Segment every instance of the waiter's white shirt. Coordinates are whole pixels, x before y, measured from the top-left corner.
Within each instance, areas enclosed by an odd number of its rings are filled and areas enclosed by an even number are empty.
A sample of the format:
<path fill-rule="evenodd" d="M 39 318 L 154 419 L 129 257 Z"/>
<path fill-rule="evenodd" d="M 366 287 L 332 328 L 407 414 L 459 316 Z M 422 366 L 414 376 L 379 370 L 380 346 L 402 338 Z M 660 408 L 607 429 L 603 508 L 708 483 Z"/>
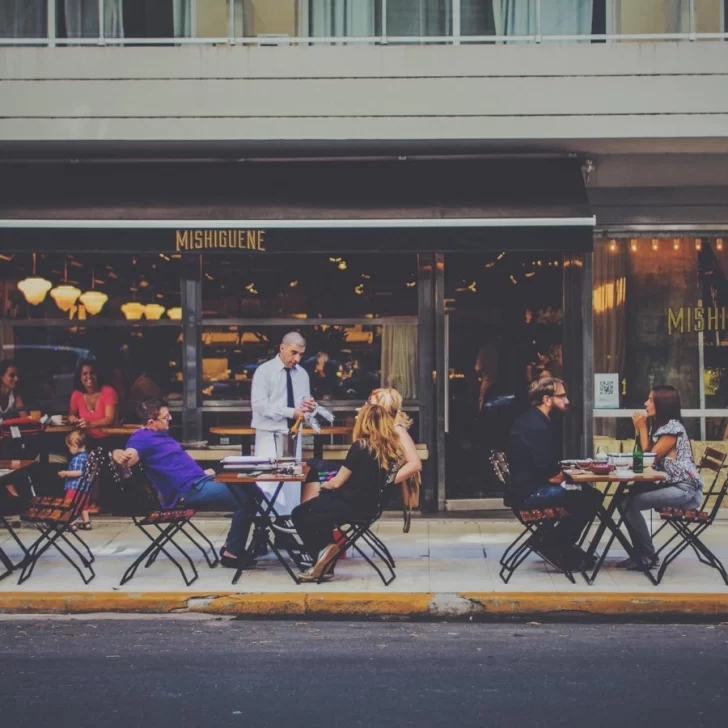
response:
<path fill-rule="evenodd" d="M 256 429 L 255 442 L 255 455 L 263 457 L 277 457 L 274 432 L 288 432 L 288 419 L 293 417 L 294 408 L 287 407 L 287 378 L 284 365 L 279 355 L 258 367 L 253 377 L 251 394 L 252 426 Z M 276 511 L 281 515 L 288 515 L 301 501 L 301 483 L 284 483 L 275 505 Z M 310 382 L 308 374 L 302 366 L 298 365 L 291 369 L 295 405 L 299 405 L 303 399 L 310 396 Z M 258 482 L 258 487 L 268 495 L 273 495 L 278 484 L 267 482 Z M 297 455 L 300 460 L 302 452 L 302 439 L 300 435 L 297 439 Z"/>
<path fill-rule="evenodd" d="M 253 376 L 251 396 L 252 420 L 252 427 L 258 430 L 263 430 L 271 432 L 284 432 L 288 430 L 287 419 L 294 417 L 294 408 L 287 406 L 287 377 L 283 363 L 278 355 L 258 367 Z M 295 406 L 299 406 L 303 399 L 310 396 L 310 382 L 308 373 L 298 364 L 291 369 L 291 375 Z"/>

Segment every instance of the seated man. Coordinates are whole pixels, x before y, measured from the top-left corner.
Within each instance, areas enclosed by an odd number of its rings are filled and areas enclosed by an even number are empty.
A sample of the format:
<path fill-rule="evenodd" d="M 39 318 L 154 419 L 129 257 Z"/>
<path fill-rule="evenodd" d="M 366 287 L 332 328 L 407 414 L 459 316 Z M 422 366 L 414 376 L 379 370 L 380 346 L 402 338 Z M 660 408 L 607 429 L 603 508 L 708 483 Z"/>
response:
<path fill-rule="evenodd" d="M 146 474 L 159 493 L 161 503 L 164 508 L 184 507 L 221 511 L 234 511 L 231 527 L 221 554 L 221 565 L 231 568 L 242 568 L 251 564 L 245 557 L 245 548 L 252 522 L 252 505 L 243 509 L 224 483 L 215 483 L 213 471 L 205 472 L 169 433 L 170 413 L 164 399 L 148 398 L 139 403 L 138 412 L 141 422 L 145 423 L 143 428 L 133 433 L 129 439 L 125 450 L 115 450 L 113 454 L 114 462 L 123 467 L 130 467 L 141 462 Z"/>
<path fill-rule="evenodd" d="M 532 407 L 515 421 L 511 432 L 509 462 L 516 503 L 511 505 L 518 510 L 563 507 L 570 513 L 552 528 L 543 531 L 543 540 L 534 548 L 557 565 L 573 570 L 588 566 L 585 553 L 576 545 L 584 528 L 594 516 L 603 498 L 600 492 L 587 486 L 564 486 L 565 477 L 559 465 L 561 454 L 555 424 L 568 410 L 569 402 L 564 383 L 561 379 L 545 377 L 534 382 L 529 391 Z"/>

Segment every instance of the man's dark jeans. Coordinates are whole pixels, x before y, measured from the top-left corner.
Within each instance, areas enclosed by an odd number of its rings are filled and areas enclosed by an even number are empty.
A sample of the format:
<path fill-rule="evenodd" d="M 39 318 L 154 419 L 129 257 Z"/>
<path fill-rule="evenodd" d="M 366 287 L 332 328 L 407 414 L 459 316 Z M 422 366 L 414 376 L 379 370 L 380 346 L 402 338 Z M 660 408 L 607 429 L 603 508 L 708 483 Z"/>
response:
<path fill-rule="evenodd" d="M 241 500 L 246 504 L 243 508 L 225 484 L 214 481 L 214 476 L 207 476 L 199 481 L 183 496 L 180 505 L 201 510 L 220 511 L 234 511 L 231 527 L 226 540 L 226 547 L 229 552 L 239 557 L 243 556 L 251 527 L 254 508 L 250 498 L 244 491 L 240 493 Z"/>
<path fill-rule="evenodd" d="M 579 490 L 568 490 L 557 484 L 550 484 L 540 488 L 534 493 L 522 501 L 524 509 L 538 509 L 564 507 L 570 514 L 544 533 L 544 543 L 560 548 L 571 546 L 577 543 L 584 529 L 594 516 L 604 497 L 600 491 L 585 485 Z"/>

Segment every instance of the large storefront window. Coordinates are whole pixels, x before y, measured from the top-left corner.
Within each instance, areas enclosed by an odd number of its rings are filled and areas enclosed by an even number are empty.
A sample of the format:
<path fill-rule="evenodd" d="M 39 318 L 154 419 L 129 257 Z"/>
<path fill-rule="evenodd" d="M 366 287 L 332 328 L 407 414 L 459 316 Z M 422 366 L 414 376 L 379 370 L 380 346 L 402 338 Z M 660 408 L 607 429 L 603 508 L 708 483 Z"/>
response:
<path fill-rule="evenodd" d="M 20 385 L 24 400 L 42 410 L 63 413 L 67 412 L 75 374 L 83 359 L 95 359 L 120 398 L 120 416 L 125 419 L 132 418 L 137 399 L 155 395 L 178 399 L 182 390 L 180 271 L 179 260 L 166 255 L 104 255 L 22 254 L 0 255 L 0 344 L 2 360 L 14 359 L 19 366 Z"/>
<path fill-rule="evenodd" d="M 724 440 L 727 420 L 722 411 L 728 407 L 728 257 L 722 238 L 677 238 L 652 237 L 621 240 L 600 240 L 594 245 L 594 369 L 596 377 L 595 406 L 595 445 L 602 438 L 626 442 L 634 437 L 630 413 L 641 408 L 651 388 L 660 384 L 674 385 L 680 393 L 688 431 L 694 439 Z"/>

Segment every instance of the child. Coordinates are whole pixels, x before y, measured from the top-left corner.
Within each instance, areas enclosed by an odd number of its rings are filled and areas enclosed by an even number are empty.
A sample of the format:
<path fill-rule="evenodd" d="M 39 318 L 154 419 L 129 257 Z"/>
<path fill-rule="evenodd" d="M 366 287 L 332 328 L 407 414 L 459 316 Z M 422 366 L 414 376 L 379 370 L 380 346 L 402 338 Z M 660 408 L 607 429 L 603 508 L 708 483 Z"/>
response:
<path fill-rule="evenodd" d="M 88 457 L 85 447 L 85 433 L 75 430 L 67 435 L 65 442 L 72 457 L 67 470 L 62 470 L 57 474 L 65 479 L 65 498 L 67 502 L 71 502 L 77 497 L 77 490 L 82 483 L 81 479 Z M 89 492 L 78 494 L 82 501 L 81 521 L 74 524 L 75 528 L 79 528 L 83 530 L 91 530 L 92 526 L 90 520 L 88 508 Z"/>

